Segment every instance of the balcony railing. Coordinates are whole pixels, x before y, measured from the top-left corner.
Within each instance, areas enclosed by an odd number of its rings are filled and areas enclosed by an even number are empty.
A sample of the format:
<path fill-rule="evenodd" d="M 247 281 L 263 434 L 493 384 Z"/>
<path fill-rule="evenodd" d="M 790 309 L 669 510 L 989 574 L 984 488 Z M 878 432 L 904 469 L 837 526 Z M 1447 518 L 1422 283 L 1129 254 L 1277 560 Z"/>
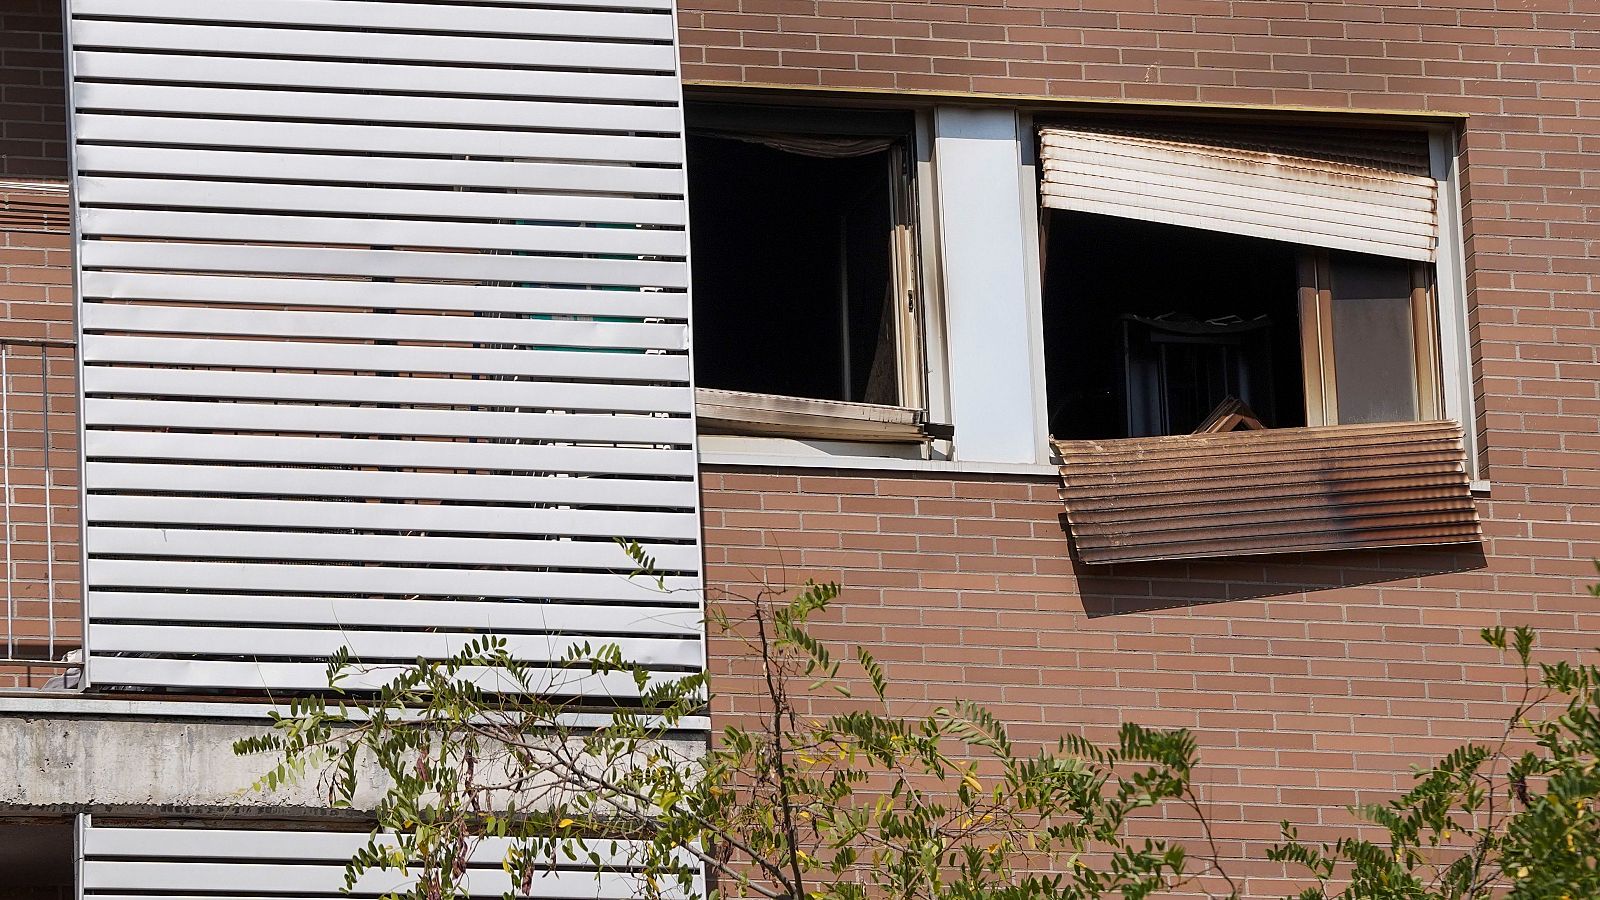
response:
<path fill-rule="evenodd" d="M 75 349 L 72 343 L 0 336 L 0 500 L 0 527 L 3 531 L 4 605 L 0 617 L 0 689 L 69 689 L 79 686 L 83 632 L 79 583 L 79 489 L 75 387 Z"/>

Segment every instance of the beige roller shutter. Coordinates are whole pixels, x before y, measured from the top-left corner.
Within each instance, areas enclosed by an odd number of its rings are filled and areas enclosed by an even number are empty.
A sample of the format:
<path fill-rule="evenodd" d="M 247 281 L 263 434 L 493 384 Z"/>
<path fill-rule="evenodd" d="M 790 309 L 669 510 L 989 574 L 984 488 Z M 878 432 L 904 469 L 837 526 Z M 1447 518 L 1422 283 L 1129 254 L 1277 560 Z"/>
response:
<path fill-rule="evenodd" d="M 1426 138 L 1422 133 L 1181 125 L 1132 126 L 1071 124 L 1041 127 L 1042 205 L 1051 208 L 1108 215 L 1420 261 L 1433 261 L 1437 242 L 1436 183 L 1429 173 Z"/>

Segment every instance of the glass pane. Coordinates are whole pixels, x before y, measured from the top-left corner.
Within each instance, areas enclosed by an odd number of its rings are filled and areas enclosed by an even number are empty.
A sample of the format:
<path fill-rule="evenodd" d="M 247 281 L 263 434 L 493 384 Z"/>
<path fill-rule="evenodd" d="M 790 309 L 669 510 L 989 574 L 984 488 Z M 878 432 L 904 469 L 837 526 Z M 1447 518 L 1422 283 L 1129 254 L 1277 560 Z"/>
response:
<path fill-rule="evenodd" d="M 1416 368 L 1411 306 L 1411 264 L 1405 261 L 1354 254 L 1330 253 L 1333 336 L 1338 417 L 1340 424 L 1405 421 L 1417 418 Z"/>

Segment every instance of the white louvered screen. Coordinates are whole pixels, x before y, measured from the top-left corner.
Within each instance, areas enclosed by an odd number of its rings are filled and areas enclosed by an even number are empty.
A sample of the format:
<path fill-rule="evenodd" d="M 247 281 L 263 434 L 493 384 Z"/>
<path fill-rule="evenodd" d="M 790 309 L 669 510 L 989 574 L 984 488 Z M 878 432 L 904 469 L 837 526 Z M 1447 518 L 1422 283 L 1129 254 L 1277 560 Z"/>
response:
<path fill-rule="evenodd" d="M 190 898 L 341 896 L 345 863 L 367 840 L 367 834 L 314 831 L 229 830 L 205 828 L 95 827 L 86 816 L 79 820 L 81 898 L 106 900 Z M 629 863 L 630 843 L 600 840 L 591 847 L 602 856 L 603 868 L 596 871 L 584 852 L 576 862 L 563 859 L 551 872 L 535 877 L 529 897 L 539 900 L 622 900 L 643 895 L 639 877 Z M 472 898 L 499 898 L 513 887 L 501 866 L 508 844 L 494 839 L 482 841 L 472 856 L 467 877 Z M 349 895 L 360 900 L 377 897 L 412 883 L 396 871 L 372 871 L 361 878 Z"/>
<path fill-rule="evenodd" d="M 70 35 L 84 398 L 89 677 L 98 686 L 312 690 L 325 686 L 322 658 L 346 644 L 383 679 L 384 665 L 447 654 L 478 633 L 502 634 L 529 660 L 552 660 L 575 641 L 622 642 L 631 657 L 671 673 L 701 666 L 699 518 L 690 379 L 682 120 L 671 0 L 250 0 L 71 0 Z M 614 537 L 640 539 L 656 556 L 670 592 L 623 576 L 632 567 Z M 555 692 L 633 688 L 551 676 Z"/>
<path fill-rule="evenodd" d="M 1436 182 L 1429 174 L 1426 135 L 1376 132 L 1331 132 L 1312 129 L 1228 128 L 1183 125 L 1140 127 L 1078 125 L 1041 127 L 1042 202 L 1045 207 L 1122 217 L 1406 259 L 1432 262 L 1437 244 Z"/>

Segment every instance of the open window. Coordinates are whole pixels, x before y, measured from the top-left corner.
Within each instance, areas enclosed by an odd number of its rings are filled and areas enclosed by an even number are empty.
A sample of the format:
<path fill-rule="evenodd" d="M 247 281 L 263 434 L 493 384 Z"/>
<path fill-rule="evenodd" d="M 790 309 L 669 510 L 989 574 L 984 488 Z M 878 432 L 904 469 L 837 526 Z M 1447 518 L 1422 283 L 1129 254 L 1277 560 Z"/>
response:
<path fill-rule="evenodd" d="M 1440 200 L 1427 133 L 1169 123 L 1128 125 L 1078 122 L 1041 127 L 1045 344 L 1050 427 L 1063 462 L 1064 492 L 1078 550 L 1089 563 L 1479 540 L 1460 425 L 1446 419 L 1441 320 L 1436 273 Z"/>
<path fill-rule="evenodd" d="M 702 431 L 866 441 L 924 440 L 922 363 L 917 294 L 911 152 L 914 129 L 910 113 L 851 110 L 793 109 L 707 104 L 689 107 L 688 161 L 698 417 Z"/>

